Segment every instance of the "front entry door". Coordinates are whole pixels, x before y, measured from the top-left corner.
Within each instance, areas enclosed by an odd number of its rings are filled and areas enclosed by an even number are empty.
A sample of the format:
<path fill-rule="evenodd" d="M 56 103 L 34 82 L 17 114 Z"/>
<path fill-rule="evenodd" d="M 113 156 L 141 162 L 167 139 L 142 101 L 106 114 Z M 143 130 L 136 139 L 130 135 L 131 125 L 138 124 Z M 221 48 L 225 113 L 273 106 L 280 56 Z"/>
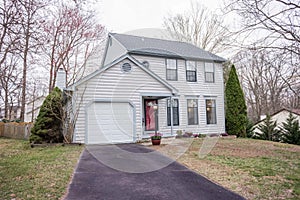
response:
<path fill-rule="evenodd" d="M 155 110 L 153 105 L 157 105 L 157 100 L 152 100 L 153 99 L 149 100 L 144 100 L 145 116 L 145 130 L 148 131 L 155 131 L 157 122 L 158 121 L 156 116 L 157 116 L 155 112 L 159 111 L 157 110 Z"/>

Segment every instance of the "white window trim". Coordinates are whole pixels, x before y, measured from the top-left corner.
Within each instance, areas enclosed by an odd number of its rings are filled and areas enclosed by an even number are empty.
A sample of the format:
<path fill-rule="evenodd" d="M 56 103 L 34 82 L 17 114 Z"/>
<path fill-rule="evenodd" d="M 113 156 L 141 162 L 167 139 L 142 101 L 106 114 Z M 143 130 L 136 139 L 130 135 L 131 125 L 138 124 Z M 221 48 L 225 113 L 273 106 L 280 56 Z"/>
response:
<path fill-rule="evenodd" d="M 215 83 L 215 64 L 212 62 L 204 62 L 204 79 L 205 83 Z M 211 73 L 213 73 L 213 81 L 207 81 L 206 78 L 206 72 Z M 206 71 L 206 65 L 207 63 L 211 63 L 213 68 L 212 72 L 208 71 Z"/>
<path fill-rule="evenodd" d="M 216 126 L 218 123 L 217 106 L 217 101 L 216 97 L 207 97 L 204 99 L 205 111 L 206 125 L 209 126 Z M 208 100 L 214 100 L 215 102 L 215 117 L 216 117 L 215 119 L 216 123 L 212 124 L 208 124 L 207 115 L 207 108 L 206 101 Z"/>
<path fill-rule="evenodd" d="M 200 106 L 199 102 L 200 104 L 199 100 L 199 96 L 186 96 L 186 120 L 187 120 L 186 122 L 187 126 L 199 126 L 199 115 L 200 117 L 199 112 L 199 104 Z M 197 124 L 189 124 L 188 113 L 188 100 L 197 100 Z"/>
<path fill-rule="evenodd" d="M 185 70 L 186 73 L 185 74 L 186 78 L 186 82 L 193 83 L 197 83 L 198 81 L 197 65 L 197 61 L 190 60 L 186 60 L 185 62 L 186 72 Z M 193 70 L 188 70 L 188 62 L 194 62 L 195 66 L 195 72 L 196 78 L 195 76 L 195 81 L 191 81 L 187 80 L 187 71 L 191 71 Z"/>
<path fill-rule="evenodd" d="M 177 59 L 170 58 L 166 58 L 165 61 L 166 75 L 166 80 L 169 81 L 178 81 L 178 63 Z M 168 60 L 175 60 L 176 69 L 169 69 L 170 70 L 176 70 L 176 79 L 168 79 L 168 64 Z"/>
<path fill-rule="evenodd" d="M 172 98 L 172 100 L 178 100 L 178 116 L 179 120 L 178 121 L 178 125 L 171 125 L 173 124 L 169 125 L 168 124 L 168 111 L 167 113 L 168 105 L 168 100 L 170 99 L 166 99 L 166 115 L 167 123 L 166 123 L 168 127 L 172 127 L 170 126 L 176 127 L 180 126 L 180 102 L 179 98 Z M 172 110 L 172 105 L 171 108 Z M 174 114 L 173 112 L 172 115 Z M 173 121 L 172 119 L 171 122 Z"/>

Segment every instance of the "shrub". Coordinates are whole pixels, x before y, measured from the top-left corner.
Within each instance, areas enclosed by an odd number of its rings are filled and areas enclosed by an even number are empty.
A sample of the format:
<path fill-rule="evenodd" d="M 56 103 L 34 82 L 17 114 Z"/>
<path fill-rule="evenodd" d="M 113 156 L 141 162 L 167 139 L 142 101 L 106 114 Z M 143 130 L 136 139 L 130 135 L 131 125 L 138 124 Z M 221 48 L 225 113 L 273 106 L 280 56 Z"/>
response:
<path fill-rule="evenodd" d="M 182 133 L 184 131 L 180 130 L 177 130 L 176 133 L 176 138 L 181 138 L 183 136 Z"/>
<path fill-rule="evenodd" d="M 43 103 L 40 109 L 40 111 L 33 127 L 31 130 L 30 142 L 37 143 L 54 143 L 63 142 L 62 125 L 62 110 L 63 112 L 62 103 L 62 93 L 60 89 L 56 87 L 53 90 L 46 98 Z"/>

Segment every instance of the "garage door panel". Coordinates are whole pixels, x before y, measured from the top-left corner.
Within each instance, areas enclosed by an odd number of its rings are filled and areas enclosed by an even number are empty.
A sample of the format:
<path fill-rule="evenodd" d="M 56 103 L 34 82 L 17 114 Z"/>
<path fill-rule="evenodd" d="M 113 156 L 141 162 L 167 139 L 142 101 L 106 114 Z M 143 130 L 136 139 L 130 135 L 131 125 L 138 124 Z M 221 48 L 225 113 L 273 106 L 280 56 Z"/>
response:
<path fill-rule="evenodd" d="M 99 103 L 94 103 L 88 108 L 87 113 L 87 144 L 97 144 L 104 143 L 102 144 L 115 143 L 124 143 L 133 142 L 134 138 L 133 136 L 134 132 L 133 124 L 133 107 L 129 103 L 111 102 L 113 103 L 101 102 L 97 102 Z"/>

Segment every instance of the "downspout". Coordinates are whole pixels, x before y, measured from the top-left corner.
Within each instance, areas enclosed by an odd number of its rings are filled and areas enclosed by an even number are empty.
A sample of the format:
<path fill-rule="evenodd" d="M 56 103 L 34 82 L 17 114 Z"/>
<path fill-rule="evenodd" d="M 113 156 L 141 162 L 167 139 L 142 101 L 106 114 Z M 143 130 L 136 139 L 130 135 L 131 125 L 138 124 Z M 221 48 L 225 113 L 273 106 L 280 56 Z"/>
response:
<path fill-rule="evenodd" d="M 173 100 L 171 95 L 170 98 L 170 108 L 171 122 L 171 137 L 173 134 Z"/>

